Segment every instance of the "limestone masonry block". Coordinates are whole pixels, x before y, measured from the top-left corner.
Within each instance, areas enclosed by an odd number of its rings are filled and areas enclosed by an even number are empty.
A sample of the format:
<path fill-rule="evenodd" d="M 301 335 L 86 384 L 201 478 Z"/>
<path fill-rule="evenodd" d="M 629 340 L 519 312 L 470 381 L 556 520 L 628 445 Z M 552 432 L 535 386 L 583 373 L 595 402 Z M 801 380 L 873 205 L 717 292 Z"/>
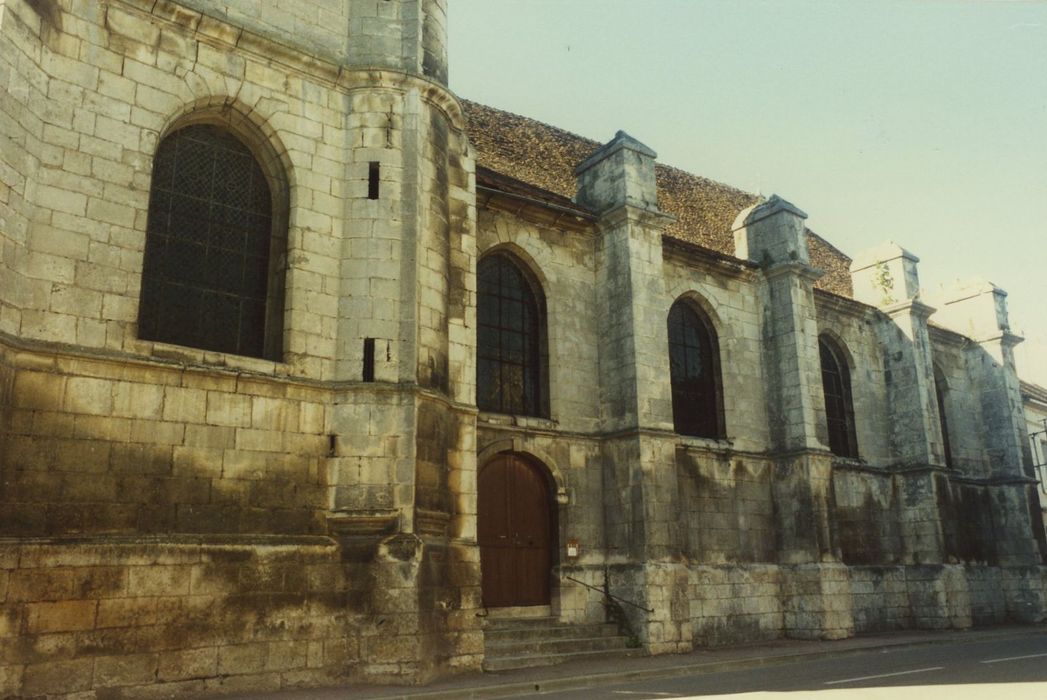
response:
<path fill-rule="evenodd" d="M 620 130 L 613 139 L 596 151 L 575 168 L 575 173 L 578 179 L 578 202 L 596 211 L 601 212 L 626 204 L 644 209 L 657 210 L 658 204 L 655 177 L 655 152 L 624 132 Z"/>
<path fill-rule="evenodd" d="M 874 306 L 883 307 L 919 298 L 920 292 L 918 269 L 919 258 L 893 242 L 888 242 L 876 247 L 863 251 L 855 257 L 850 267 L 855 298 Z"/>
<path fill-rule="evenodd" d="M 935 320 L 952 329 L 978 339 L 987 338 L 1011 331 L 1008 316 L 1005 291 L 990 282 L 980 279 L 969 279 L 954 284 L 939 291 L 936 298 L 938 309 Z"/>
<path fill-rule="evenodd" d="M 752 206 L 739 213 L 733 224 L 736 256 L 767 266 L 782 263 L 800 263 L 805 265 L 809 263 L 809 255 L 807 247 L 805 221 L 808 215 L 791 203 L 773 194 L 770 199 Z"/>

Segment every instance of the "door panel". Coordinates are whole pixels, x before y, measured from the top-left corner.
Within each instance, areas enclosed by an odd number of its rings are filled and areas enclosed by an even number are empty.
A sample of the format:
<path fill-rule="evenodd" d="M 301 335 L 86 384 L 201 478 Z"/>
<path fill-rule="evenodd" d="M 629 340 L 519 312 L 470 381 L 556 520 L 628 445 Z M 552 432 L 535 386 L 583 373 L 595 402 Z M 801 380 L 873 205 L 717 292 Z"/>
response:
<path fill-rule="evenodd" d="M 527 461 L 512 455 L 504 455 L 496 458 L 480 471 L 478 483 L 478 539 L 481 550 L 482 587 L 484 604 L 489 607 L 536 605 L 548 605 L 550 598 L 549 578 L 552 560 L 551 543 L 552 533 L 548 490 L 545 477 L 539 468 Z"/>

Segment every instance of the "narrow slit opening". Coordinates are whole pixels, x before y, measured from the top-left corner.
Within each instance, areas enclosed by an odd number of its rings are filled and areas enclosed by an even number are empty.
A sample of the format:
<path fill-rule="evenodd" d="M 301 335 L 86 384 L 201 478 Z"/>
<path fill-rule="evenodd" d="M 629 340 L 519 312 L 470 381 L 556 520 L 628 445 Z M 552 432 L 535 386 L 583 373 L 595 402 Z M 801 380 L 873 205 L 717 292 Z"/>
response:
<path fill-rule="evenodd" d="M 368 192 L 368 198 L 374 200 L 379 199 L 380 166 L 379 162 L 369 162 L 369 169 Z"/>
<path fill-rule="evenodd" d="M 363 349 L 363 367 L 362 378 L 364 382 L 374 382 L 375 357 L 375 338 L 365 338 Z"/>

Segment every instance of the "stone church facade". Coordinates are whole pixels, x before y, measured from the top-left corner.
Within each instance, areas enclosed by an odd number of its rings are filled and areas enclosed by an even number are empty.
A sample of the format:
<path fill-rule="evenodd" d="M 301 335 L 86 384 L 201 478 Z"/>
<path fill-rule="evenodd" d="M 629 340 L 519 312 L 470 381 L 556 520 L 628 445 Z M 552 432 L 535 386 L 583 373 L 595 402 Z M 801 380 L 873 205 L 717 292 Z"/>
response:
<path fill-rule="evenodd" d="M 410 683 L 481 668 L 489 611 L 539 609 L 565 623 L 604 621 L 610 613 L 650 654 L 779 637 L 832 639 L 901 628 L 947 628 L 1044 619 L 1047 570 L 1028 440 L 1003 291 L 987 283 L 966 284 L 937 301 L 920 298 L 916 256 L 892 243 L 850 259 L 807 228 L 802 210 L 777 196 L 765 200 L 656 163 L 653 151 L 622 132 L 605 145 L 457 98 L 447 89 L 446 0 L 301 0 L 258 7 L 248 0 L 0 0 L 0 658 L 0 696 L 128 697 L 153 693 L 227 692 L 361 680 Z"/>

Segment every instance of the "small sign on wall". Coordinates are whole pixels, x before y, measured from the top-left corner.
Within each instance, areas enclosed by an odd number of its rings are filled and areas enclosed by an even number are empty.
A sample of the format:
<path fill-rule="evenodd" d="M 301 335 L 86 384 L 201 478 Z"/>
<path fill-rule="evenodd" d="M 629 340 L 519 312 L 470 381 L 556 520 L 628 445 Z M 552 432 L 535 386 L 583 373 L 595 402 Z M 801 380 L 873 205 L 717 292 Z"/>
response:
<path fill-rule="evenodd" d="M 566 554 L 567 558 L 572 559 L 577 558 L 580 553 L 580 545 L 576 539 L 568 539 L 566 545 Z"/>

